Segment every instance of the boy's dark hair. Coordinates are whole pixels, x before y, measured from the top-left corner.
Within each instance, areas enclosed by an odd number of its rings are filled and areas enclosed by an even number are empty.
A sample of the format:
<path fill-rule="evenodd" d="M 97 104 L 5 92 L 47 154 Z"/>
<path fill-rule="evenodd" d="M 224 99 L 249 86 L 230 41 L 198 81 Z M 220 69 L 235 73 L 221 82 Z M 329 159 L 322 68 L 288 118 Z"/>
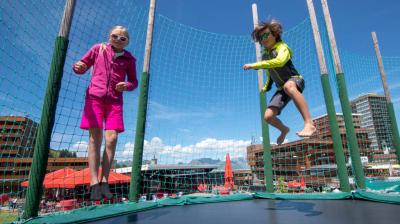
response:
<path fill-rule="evenodd" d="M 277 43 L 278 42 L 282 41 L 281 36 L 283 30 L 282 26 L 280 22 L 276 20 L 269 20 L 271 21 L 261 22 L 259 24 L 254 30 L 251 35 L 254 41 L 261 42 L 262 38 L 262 36 L 261 34 L 267 29 L 269 29 L 271 33 L 276 39 Z"/>

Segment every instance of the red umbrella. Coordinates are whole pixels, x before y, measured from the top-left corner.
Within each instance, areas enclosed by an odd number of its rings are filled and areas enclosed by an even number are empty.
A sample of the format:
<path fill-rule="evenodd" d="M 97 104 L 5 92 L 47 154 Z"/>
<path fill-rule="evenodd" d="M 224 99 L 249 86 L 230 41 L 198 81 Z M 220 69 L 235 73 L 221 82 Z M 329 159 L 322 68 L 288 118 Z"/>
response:
<path fill-rule="evenodd" d="M 301 188 L 305 189 L 304 188 L 306 187 L 305 182 L 303 177 L 301 177 L 300 184 Z"/>
<path fill-rule="evenodd" d="M 203 184 L 199 184 L 197 188 L 199 192 L 204 192 L 206 190 L 204 185 Z"/>
<path fill-rule="evenodd" d="M 55 182 L 52 183 L 52 185 L 44 186 L 47 188 L 74 188 L 79 185 L 90 185 L 90 173 L 89 168 L 85 168 L 85 169 L 78 171 L 75 172 L 70 175 L 69 175 L 62 180 Z M 129 183 L 130 181 L 130 177 L 122 174 L 117 173 L 110 171 L 108 182 L 110 184 Z M 99 169 L 99 179 L 101 174 L 101 169 Z"/>
<path fill-rule="evenodd" d="M 225 182 L 225 188 L 229 188 L 232 189 L 234 185 L 233 176 L 232 167 L 230 158 L 229 153 L 226 155 L 225 170 L 224 178 Z"/>
<path fill-rule="evenodd" d="M 51 172 L 46 174 L 44 179 L 43 184 L 47 189 L 46 184 L 56 182 L 63 179 L 67 176 L 75 172 L 75 170 L 68 167 L 66 167 L 59 170 Z M 22 188 L 23 187 L 28 187 L 29 183 L 29 181 L 25 181 L 21 183 Z"/>

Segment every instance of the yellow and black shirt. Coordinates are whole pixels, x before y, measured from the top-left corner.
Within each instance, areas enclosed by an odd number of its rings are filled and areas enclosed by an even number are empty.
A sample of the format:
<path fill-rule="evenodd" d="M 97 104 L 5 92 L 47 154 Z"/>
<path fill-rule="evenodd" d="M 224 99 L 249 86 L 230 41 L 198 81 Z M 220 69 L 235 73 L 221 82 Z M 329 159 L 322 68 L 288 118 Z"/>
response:
<path fill-rule="evenodd" d="M 281 41 L 276 43 L 275 44 L 270 51 L 265 49 L 262 57 L 262 61 L 255 63 L 251 64 L 252 68 L 257 69 L 267 69 L 268 71 L 267 76 L 267 80 L 265 85 L 266 89 L 263 91 L 268 91 L 271 87 L 274 81 L 278 89 L 281 89 L 288 80 L 293 77 L 297 77 L 301 78 L 301 75 L 297 71 L 294 66 L 291 60 L 292 56 L 292 52 L 286 43 Z"/>

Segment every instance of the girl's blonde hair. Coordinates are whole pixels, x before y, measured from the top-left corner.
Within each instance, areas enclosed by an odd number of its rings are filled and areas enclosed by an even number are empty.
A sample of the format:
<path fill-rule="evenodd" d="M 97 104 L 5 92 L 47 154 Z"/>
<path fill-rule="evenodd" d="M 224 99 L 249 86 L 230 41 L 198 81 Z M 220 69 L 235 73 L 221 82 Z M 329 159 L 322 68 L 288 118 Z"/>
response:
<path fill-rule="evenodd" d="M 127 28 L 123 26 L 117 25 L 115 26 L 114 26 L 111 28 L 109 33 L 111 34 L 111 32 L 117 29 L 118 29 L 122 30 L 128 39 L 129 39 L 129 33 Z"/>

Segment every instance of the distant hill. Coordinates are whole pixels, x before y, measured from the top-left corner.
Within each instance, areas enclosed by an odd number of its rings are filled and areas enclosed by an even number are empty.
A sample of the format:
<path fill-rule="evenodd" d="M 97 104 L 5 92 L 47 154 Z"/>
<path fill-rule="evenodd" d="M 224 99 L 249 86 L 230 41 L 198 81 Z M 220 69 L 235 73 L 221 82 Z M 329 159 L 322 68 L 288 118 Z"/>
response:
<path fill-rule="evenodd" d="M 121 168 L 128 167 L 132 166 L 132 161 L 130 160 L 127 160 L 123 161 L 118 161 L 115 165 L 114 163 L 115 168 Z"/>
<path fill-rule="evenodd" d="M 218 169 L 222 169 L 223 170 L 225 165 L 225 161 L 217 160 L 210 158 L 202 158 L 194 160 L 193 160 L 187 164 L 192 165 L 217 165 L 219 166 Z M 244 157 L 241 157 L 237 158 L 231 159 L 232 169 L 250 169 L 249 165 L 248 165 L 246 160 Z"/>
<path fill-rule="evenodd" d="M 231 164 L 232 162 L 232 168 L 235 169 L 250 169 L 250 166 L 248 165 L 247 160 L 243 157 L 238 157 L 240 158 L 232 159 Z"/>
<path fill-rule="evenodd" d="M 218 159 L 206 158 L 199 158 L 201 159 L 196 159 L 192 160 L 188 163 L 184 163 L 180 162 L 179 165 L 218 165 L 218 169 L 224 170 L 225 163 L 226 162 Z M 249 165 L 247 163 L 246 159 L 243 157 L 238 157 L 240 158 L 235 158 L 231 159 L 232 168 L 235 170 L 236 169 L 250 169 Z M 116 165 L 115 163 L 115 168 L 117 168 L 128 167 L 132 165 L 132 161 L 131 160 L 127 160 L 125 161 L 118 161 Z M 149 161 L 143 161 L 143 164 L 148 164 Z"/>
<path fill-rule="evenodd" d="M 192 165 L 219 165 L 224 162 L 222 162 L 222 161 L 218 159 L 219 160 L 215 160 L 210 158 L 203 158 L 199 159 L 193 160 L 187 164 Z"/>

